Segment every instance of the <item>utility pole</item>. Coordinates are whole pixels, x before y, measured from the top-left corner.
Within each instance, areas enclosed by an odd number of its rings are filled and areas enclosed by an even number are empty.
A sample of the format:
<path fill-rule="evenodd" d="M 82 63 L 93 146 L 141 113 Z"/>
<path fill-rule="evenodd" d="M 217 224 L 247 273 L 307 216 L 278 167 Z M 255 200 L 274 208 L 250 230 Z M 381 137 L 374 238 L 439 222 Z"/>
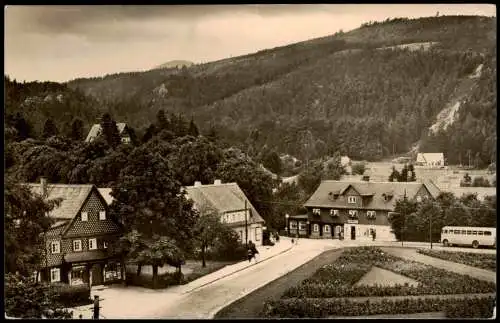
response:
<path fill-rule="evenodd" d="M 429 216 L 430 224 L 429 229 L 430 245 L 431 250 L 432 248 L 432 213 L 431 211 Z"/>
<path fill-rule="evenodd" d="M 245 237 L 246 245 L 248 248 L 248 234 L 247 217 L 247 201 L 245 198 L 245 206 L 244 210 L 245 216 Z"/>
<path fill-rule="evenodd" d="M 406 190 L 405 188 L 404 195 L 404 202 L 402 215 L 403 219 L 403 223 L 401 233 L 401 243 L 403 247 L 404 236 L 405 224 L 406 202 L 407 200 L 406 194 Z"/>

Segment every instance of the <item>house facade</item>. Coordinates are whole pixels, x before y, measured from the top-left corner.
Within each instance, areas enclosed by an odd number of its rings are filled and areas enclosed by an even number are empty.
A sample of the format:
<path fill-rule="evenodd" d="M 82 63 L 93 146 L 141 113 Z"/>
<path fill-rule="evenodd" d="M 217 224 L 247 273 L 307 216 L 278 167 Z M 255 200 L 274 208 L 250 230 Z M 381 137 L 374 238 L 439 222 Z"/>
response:
<path fill-rule="evenodd" d="M 241 242 L 245 243 L 250 240 L 259 246 L 263 244 L 263 229 L 265 222 L 247 198 L 237 183 L 223 183 L 219 180 L 215 180 L 214 184 L 202 185 L 201 182 L 195 182 L 193 186 L 189 186 L 185 187 L 188 198 L 192 200 L 194 208 L 200 211 L 202 217 L 203 211 L 209 209 L 214 210 L 221 216 L 221 222 L 234 230 L 238 235 Z"/>
<path fill-rule="evenodd" d="M 55 220 L 51 228 L 43 234 L 45 251 L 38 279 L 52 283 L 61 282 L 73 285 L 87 284 L 91 286 L 111 283 L 124 280 L 124 267 L 120 260 L 108 254 L 108 245 L 120 237 L 122 229 L 119 223 L 108 215 L 108 205 L 98 190 L 94 185 L 75 185 L 47 184 L 43 178 L 40 184 L 27 184 L 33 193 L 41 195 L 47 199 L 61 199 L 61 204 L 47 215 Z"/>
<path fill-rule="evenodd" d="M 130 134 L 128 128 L 128 126 L 124 123 L 117 123 L 116 125 L 121 138 L 121 142 L 124 143 L 130 143 L 131 141 Z M 91 142 L 93 141 L 102 134 L 102 129 L 100 124 L 94 124 L 90 130 L 85 140 L 85 142 Z"/>
<path fill-rule="evenodd" d="M 418 153 L 417 156 L 416 161 L 416 165 L 419 166 L 434 167 L 438 167 L 445 166 L 444 154 L 442 153 Z"/>
<path fill-rule="evenodd" d="M 329 181 L 322 181 L 318 188 L 304 205 L 307 210 L 307 214 L 293 216 L 288 219 L 287 229 L 290 234 L 319 239 L 330 239 L 367 240 L 372 239 L 372 233 L 375 232 L 377 240 L 388 241 L 394 241 L 395 237 L 391 229 L 389 218 L 395 207 L 396 201 L 405 196 L 409 199 L 421 200 L 427 198 L 436 198 L 440 191 L 433 183 L 401 182 Z"/>

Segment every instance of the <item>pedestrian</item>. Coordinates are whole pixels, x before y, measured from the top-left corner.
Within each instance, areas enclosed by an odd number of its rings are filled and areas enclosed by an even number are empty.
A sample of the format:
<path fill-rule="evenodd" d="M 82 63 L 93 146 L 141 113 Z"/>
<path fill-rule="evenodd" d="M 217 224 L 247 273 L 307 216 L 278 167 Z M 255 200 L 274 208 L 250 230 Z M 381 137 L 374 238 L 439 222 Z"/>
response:
<path fill-rule="evenodd" d="M 276 232 L 275 237 L 277 243 L 279 243 L 280 237 L 279 238 L 279 233 Z"/>
<path fill-rule="evenodd" d="M 251 262 L 251 259 L 254 258 L 256 263 L 257 261 L 257 256 L 259 253 L 254 243 L 250 240 L 248 244 L 248 248 L 249 262 Z"/>
<path fill-rule="evenodd" d="M 81 314 L 79 314 L 79 319 L 83 319 L 83 315 Z"/>
<path fill-rule="evenodd" d="M 298 232 L 296 235 L 295 245 L 296 244 L 298 244 L 299 236 Z"/>
<path fill-rule="evenodd" d="M 376 232 L 374 229 L 372 232 L 373 241 L 375 241 L 376 237 Z"/>
<path fill-rule="evenodd" d="M 99 297 L 100 296 L 96 295 L 94 297 L 94 308 L 93 319 L 99 319 Z"/>
<path fill-rule="evenodd" d="M 340 231 L 340 236 L 339 234 L 340 240 L 342 240 L 344 239 L 344 235 L 343 231 Z"/>

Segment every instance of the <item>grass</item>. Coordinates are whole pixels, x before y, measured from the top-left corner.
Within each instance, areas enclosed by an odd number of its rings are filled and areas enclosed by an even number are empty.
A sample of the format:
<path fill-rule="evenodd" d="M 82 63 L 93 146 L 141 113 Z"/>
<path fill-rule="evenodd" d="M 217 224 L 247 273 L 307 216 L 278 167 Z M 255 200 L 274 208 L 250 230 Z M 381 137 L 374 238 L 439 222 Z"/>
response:
<path fill-rule="evenodd" d="M 496 271 L 497 266 L 496 261 L 496 254 L 482 254 L 478 253 L 458 252 L 454 252 L 439 250 L 420 249 L 416 251 L 421 254 L 445 260 L 467 265 L 487 270 Z"/>

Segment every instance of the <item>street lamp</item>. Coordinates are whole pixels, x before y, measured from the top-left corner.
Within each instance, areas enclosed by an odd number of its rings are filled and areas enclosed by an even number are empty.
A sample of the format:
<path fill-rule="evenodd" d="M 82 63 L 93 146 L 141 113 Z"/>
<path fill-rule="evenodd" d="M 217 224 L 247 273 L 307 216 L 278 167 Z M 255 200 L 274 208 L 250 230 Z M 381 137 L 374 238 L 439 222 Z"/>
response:
<path fill-rule="evenodd" d="M 286 222 L 286 226 L 285 230 L 288 236 L 289 222 L 288 224 L 289 214 L 285 214 Z"/>

